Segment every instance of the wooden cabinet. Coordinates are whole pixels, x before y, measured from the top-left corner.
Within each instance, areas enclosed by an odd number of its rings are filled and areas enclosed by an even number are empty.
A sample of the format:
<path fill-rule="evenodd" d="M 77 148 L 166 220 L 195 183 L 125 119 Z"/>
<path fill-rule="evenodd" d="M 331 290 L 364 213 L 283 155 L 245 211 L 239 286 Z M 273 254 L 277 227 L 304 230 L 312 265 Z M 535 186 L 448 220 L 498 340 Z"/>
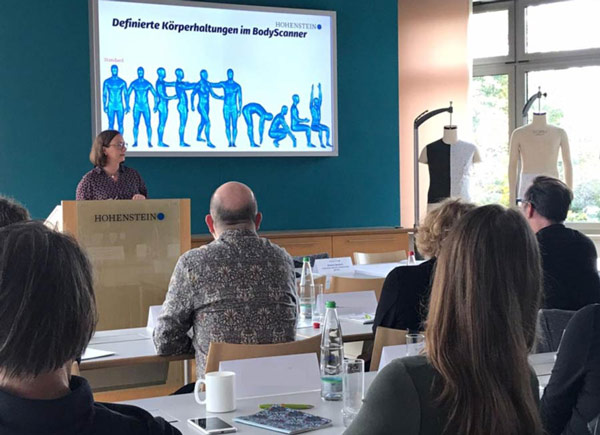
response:
<path fill-rule="evenodd" d="M 365 234 L 337 235 L 332 237 L 333 253 L 333 257 L 344 257 L 348 256 L 352 257 L 354 252 L 364 252 L 368 253 L 385 252 L 404 250 L 408 251 L 408 233 L 396 233 L 382 234 Z"/>
<path fill-rule="evenodd" d="M 386 252 L 400 250 L 408 250 L 409 243 L 408 234 L 409 230 L 397 228 L 366 228 L 362 229 L 326 230 L 310 231 L 306 230 L 298 231 L 260 232 L 261 236 L 266 238 L 285 249 L 293 256 L 299 256 L 322 253 L 328 253 L 330 257 L 339 257 L 352 256 L 354 252 Z M 208 235 L 192 236 L 192 247 L 196 248 L 212 241 L 212 236 Z"/>
<path fill-rule="evenodd" d="M 332 256 L 332 241 L 330 236 L 326 237 L 268 237 L 270 241 L 285 249 L 291 256 L 301 256 L 322 253 L 326 253 Z"/>

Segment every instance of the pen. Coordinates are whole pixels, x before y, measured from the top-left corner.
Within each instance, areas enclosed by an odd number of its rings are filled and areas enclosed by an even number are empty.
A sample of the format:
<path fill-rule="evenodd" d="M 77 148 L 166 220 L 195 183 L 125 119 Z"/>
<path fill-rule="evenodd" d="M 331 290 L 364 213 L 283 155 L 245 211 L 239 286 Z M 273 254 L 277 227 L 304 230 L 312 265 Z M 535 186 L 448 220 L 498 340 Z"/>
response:
<path fill-rule="evenodd" d="M 259 407 L 261 409 L 268 409 L 273 406 L 279 406 L 291 409 L 310 409 L 314 408 L 314 406 L 309 404 L 260 404 Z"/>

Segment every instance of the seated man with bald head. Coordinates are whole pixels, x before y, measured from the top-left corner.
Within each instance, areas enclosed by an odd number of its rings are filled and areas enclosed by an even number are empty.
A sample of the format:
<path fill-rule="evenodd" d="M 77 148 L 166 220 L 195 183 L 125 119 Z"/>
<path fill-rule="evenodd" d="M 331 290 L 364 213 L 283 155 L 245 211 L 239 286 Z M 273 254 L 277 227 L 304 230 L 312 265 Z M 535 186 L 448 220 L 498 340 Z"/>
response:
<path fill-rule="evenodd" d="M 165 355 L 189 353 L 192 345 L 195 350 L 198 379 L 203 375 L 210 342 L 219 342 L 249 344 L 264 344 L 294 341 L 297 312 L 297 300 L 293 260 L 285 250 L 258 236 L 257 232 L 262 218 L 253 193 L 246 185 L 235 182 L 228 182 L 218 188 L 211 197 L 210 214 L 206 216 L 206 223 L 215 240 L 207 245 L 189 251 L 181 256 L 174 270 L 164 304 L 154 332 L 154 341 L 158 354 Z M 193 336 L 191 340 L 186 333 L 193 327 Z"/>

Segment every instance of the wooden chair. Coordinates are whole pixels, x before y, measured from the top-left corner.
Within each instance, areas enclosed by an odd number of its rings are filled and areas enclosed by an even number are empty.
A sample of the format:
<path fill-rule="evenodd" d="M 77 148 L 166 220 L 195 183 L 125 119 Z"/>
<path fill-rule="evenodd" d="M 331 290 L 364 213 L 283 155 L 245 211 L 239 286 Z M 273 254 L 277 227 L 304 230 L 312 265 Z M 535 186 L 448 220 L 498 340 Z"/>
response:
<path fill-rule="evenodd" d="M 405 250 L 400 250 L 396 251 L 376 253 L 353 252 L 354 262 L 356 265 L 360 265 L 380 263 L 385 263 L 398 262 L 407 259 L 407 254 Z"/>
<path fill-rule="evenodd" d="M 252 344 L 238 344 L 211 342 L 209 348 L 205 371 L 206 373 L 218 371 L 220 362 L 224 361 L 246 359 L 273 356 L 288 355 L 308 353 L 316 353 L 318 358 L 320 358 L 320 354 L 321 334 L 304 340 L 283 343 L 250 345 Z"/>
<path fill-rule="evenodd" d="M 385 278 L 360 278 L 344 277 L 332 276 L 329 289 L 325 289 L 323 293 L 335 293 L 352 292 L 368 290 L 374 290 L 378 301 L 380 297 Z"/>
<path fill-rule="evenodd" d="M 77 376 L 81 376 L 79 365 L 75 360 L 72 364 L 71 373 L 71 375 Z"/>
<path fill-rule="evenodd" d="M 371 360 L 370 371 L 375 371 L 379 369 L 379 366 L 383 347 L 397 345 L 406 344 L 406 337 L 407 331 L 388 328 L 379 326 L 376 330 L 376 332 Z"/>

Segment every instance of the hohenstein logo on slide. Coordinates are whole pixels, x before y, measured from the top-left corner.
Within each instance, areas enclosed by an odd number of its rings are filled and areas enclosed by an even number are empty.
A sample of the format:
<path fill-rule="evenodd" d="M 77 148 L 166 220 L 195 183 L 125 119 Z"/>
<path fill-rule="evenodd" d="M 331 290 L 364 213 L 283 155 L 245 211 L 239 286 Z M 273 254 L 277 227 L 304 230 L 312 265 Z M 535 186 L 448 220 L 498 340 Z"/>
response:
<path fill-rule="evenodd" d="M 308 23 L 296 22 L 288 22 L 278 21 L 275 23 L 275 27 L 279 28 L 298 29 L 317 29 L 319 30 L 323 27 L 319 24 Z"/>
<path fill-rule="evenodd" d="M 128 222 L 151 221 L 161 221 L 165 219 L 165 214 L 161 212 L 156 213 L 130 213 L 108 214 L 98 214 L 94 215 L 94 223 L 109 222 Z"/>

